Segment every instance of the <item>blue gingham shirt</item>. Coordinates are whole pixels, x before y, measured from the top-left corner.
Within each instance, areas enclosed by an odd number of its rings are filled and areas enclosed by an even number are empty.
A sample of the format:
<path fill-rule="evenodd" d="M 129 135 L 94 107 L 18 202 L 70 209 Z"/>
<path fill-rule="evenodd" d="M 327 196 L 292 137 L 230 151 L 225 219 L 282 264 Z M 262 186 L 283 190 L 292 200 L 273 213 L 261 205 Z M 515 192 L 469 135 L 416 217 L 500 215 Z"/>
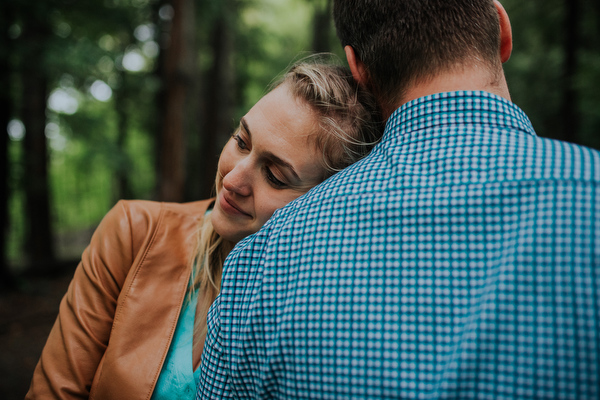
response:
<path fill-rule="evenodd" d="M 221 294 L 209 312 L 209 332 L 204 350 L 198 398 L 299 399 L 469 398 L 486 399 L 557 398 L 599 399 L 600 366 L 600 156 L 597 150 L 537 137 L 526 115 L 511 102 L 486 92 L 452 92 L 412 100 L 396 111 L 388 122 L 383 140 L 367 158 L 338 174 L 278 212 L 261 231 L 239 244 L 225 263 Z"/>

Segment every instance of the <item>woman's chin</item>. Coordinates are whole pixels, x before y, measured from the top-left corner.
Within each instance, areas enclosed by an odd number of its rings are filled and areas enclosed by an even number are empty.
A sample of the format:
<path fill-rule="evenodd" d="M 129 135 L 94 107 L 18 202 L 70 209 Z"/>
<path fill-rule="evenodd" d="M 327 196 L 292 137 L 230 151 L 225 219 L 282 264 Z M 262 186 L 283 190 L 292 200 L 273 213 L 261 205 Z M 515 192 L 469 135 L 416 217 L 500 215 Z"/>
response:
<path fill-rule="evenodd" d="M 222 238 L 225 240 L 235 243 L 239 242 L 244 236 L 237 226 L 229 221 L 223 217 L 222 213 L 215 207 L 212 213 L 211 218 L 211 223 L 212 221 L 214 231 Z"/>

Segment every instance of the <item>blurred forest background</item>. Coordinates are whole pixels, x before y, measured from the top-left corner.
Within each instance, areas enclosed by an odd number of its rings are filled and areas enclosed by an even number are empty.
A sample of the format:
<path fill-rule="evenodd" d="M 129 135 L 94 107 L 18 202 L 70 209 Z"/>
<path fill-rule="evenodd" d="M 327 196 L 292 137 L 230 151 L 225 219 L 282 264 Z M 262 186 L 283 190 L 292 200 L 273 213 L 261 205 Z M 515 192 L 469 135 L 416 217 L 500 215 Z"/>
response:
<path fill-rule="evenodd" d="M 7 127 L 0 154 L 3 187 L 0 208 L 2 219 L 0 266 L 3 286 L 19 283 L 13 278 L 24 271 L 47 271 L 77 259 L 98 221 L 119 198 L 136 198 L 172 201 L 186 201 L 209 197 L 218 153 L 238 120 L 264 93 L 268 84 L 295 59 L 315 51 L 331 51 L 343 57 L 330 17 L 331 0 L 99 0 L 80 2 L 73 0 L 3 0 L 0 6 L 2 34 L 0 48 L 0 125 Z M 513 99 L 529 115 L 539 134 L 599 148 L 600 136 L 600 2 L 579 0 L 504 0 L 504 4 L 513 22 L 514 55 L 505 66 Z"/>
<path fill-rule="evenodd" d="M 35 278 L 72 270 L 99 220 L 119 198 L 134 198 L 184 202 L 209 197 L 219 153 L 237 121 L 265 92 L 267 85 L 294 60 L 314 52 L 332 52 L 344 58 L 330 18 L 331 0 L 26 0 L 1 0 L 0 9 L 0 126 L 6 127 L 0 145 L 1 200 L 0 205 L 0 291 L 6 301 L 0 306 L 0 334 L 12 333 L 17 316 L 8 316 L 16 301 L 13 293 L 32 293 L 46 286 L 35 286 Z M 600 2 L 588 0 L 503 0 L 512 22 L 514 41 L 513 58 L 504 66 L 513 100 L 529 115 L 538 134 L 600 149 Z M 56 313 L 57 300 L 50 307 L 47 318 L 50 324 Z M 29 363 L 35 363 L 40 348 L 30 345 L 34 352 Z M 63 287 L 46 293 L 63 293 Z M 11 364 L 7 362 L 0 365 L 6 371 Z M 0 386 L 0 397 L 7 398 Z"/>

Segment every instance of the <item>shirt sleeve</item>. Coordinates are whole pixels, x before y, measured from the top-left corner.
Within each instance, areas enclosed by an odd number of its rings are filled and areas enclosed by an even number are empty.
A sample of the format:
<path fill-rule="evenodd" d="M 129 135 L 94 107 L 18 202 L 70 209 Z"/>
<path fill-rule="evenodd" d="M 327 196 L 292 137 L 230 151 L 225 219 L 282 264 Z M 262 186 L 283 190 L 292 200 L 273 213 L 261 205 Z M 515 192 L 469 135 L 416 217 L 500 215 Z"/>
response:
<path fill-rule="evenodd" d="M 209 310 L 207 318 L 207 325 L 208 331 L 201 361 L 201 371 L 198 383 L 198 388 L 196 400 L 213 399 L 231 399 L 228 376 L 226 369 L 226 361 L 222 349 L 222 342 L 220 321 L 221 303 L 221 299 L 219 295 Z"/>

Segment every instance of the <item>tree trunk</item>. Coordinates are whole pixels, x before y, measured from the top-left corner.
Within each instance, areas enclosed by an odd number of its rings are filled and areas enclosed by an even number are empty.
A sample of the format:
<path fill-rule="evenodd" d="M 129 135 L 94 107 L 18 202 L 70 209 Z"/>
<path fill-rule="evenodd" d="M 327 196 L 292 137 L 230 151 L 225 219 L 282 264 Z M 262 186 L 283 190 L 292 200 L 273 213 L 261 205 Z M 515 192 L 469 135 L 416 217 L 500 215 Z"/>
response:
<path fill-rule="evenodd" d="M 118 90 L 113 91 L 115 110 L 117 117 L 117 147 L 119 152 L 117 169 L 116 174 L 116 187 L 115 200 L 128 199 L 132 196 L 128 173 L 128 154 L 126 150 L 126 146 L 128 131 L 127 123 L 128 119 L 126 102 L 126 96 L 129 91 L 126 74 L 123 74 L 121 78 L 122 84 Z"/>
<path fill-rule="evenodd" d="M 315 11 L 313 19 L 313 31 L 312 50 L 317 53 L 326 52 L 331 51 L 330 39 L 331 23 L 331 14 L 332 4 L 331 0 L 317 0 L 315 6 Z"/>
<path fill-rule="evenodd" d="M 232 127 L 233 107 L 232 96 L 234 84 L 234 73 L 232 60 L 233 48 L 233 39 L 227 13 L 231 13 L 230 1 L 227 6 L 223 6 L 219 17 L 214 23 L 210 37 L 210 44 L 213 55 L 213 63 L 206 78 L 206 89 L 204 95 L 204 119 L 201 144 L 202 148 L 201 162 L 198 168 L 199 180 L 200 198 L 206 198 L 213 194 L 213 190 L 219 155 L 223 145 L 231 133 Z"/>
<path fill-rule="evenodd" d="M 53 236 L 51 228 L 51 221 L 48 176 L 48 158 L 47 143 L 45 134 L 46 116 L 46 107 L 48 95 L 48 83 L 45 68 L 44 51 L 51 33 L 45 17 L 32 18 L 24 24 L 23 44 L 26 48 L 22 61 L 23 101 L 23 121 L 26 133 L 24 137 L 26 210 L 28 233 L 26 244 L 27 253 L 31 256 L 32 266 L 44 268 L 54 264 Z"/>
<path fill-rule="evenodd" d="M 578 62 L 579 37 L 578 33 L 580 8 L 579 0 L 565 0 L 564 5 L 566 9 L 565 18 L 564 64 L 563 69 L 563 79 L 562 114 L 562 126 L 561 139 L 567 141 L 575 143 L 579 143 L 579 136 L 578 93 L 575 84 L 575 80 Z"/>
<path fill-rule="evenodd" d="M 164 99 L 164 113 L 161 138 L 159 149 L 159 170 L 158 198 L 163 201 L 183 201 L 185 192 L 186 141 L 185 136 L 187 123 L 186 106 L 189 100 L 190 87 L 194 87 L 195 80 L 193 38 L 195 21 L 194 16 L 194 0 L 173 0 L 172 4 L 174 11 L 170 32 L 170 38 L 164 59 L 164 76 L 163 83 L 165 88 Z"/>
<path fill-rule="evenodd" d="M 7 28 L 13 21 L 13 14 L 10 4 L 3 3 L 0 7 L 0 26 L 6 27 L 0 36 L 0 89 L 0 126 L 2 130 L 0 132 L 0 192 L 0 293 L 4 289 L 10 289 L 14 288 L 14 280 L 8 265 L 7 252 L 8 212 L 9 186 L 8 188 L 9 170 L 8 150 L 9 140 L 6 129 L 11 118 L 12 108 L 10 85 L 12 70 L 9 59 L 12 48 L 12 41 L 8 34 Z"/>
<path fill-rule="evenodd" d="M 47 97 L 47 81 L 45 77 L 35 73 L 31 73 L 26 76 L 24 86 L 24 98 L 23 120 L 26 132 L 24 140 L 26 164 L 25 175 L 27 180 L 25 184 L 26 192 L 26 207 L 28 226 L 27 253 L 31 255 L 31 261 L 36 266 L 54 263 L 53 238 L 51 229 L 48 175 L 48 165 L 47 144 L 45 134 L 45 109 Z"/>

